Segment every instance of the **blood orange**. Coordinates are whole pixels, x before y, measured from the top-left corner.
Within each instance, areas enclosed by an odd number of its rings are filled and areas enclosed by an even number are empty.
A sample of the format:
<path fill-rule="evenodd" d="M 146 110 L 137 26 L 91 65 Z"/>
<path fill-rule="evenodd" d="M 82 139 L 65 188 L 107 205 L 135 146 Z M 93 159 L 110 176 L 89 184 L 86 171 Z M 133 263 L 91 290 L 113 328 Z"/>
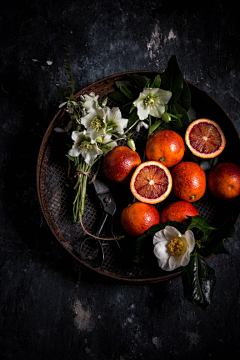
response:
<path fill-rule="evenodd" d="M 220 163 L 213 168 L 211 170 L 209 174 L 208 181 L 208 185 L 211 192 L 214 196 L 220 199 L 224 200 L 228 200 L 236 198 L 240 193 L 240 168 L 235 164 L 228 162 Z"/>
<path fill-rule="evenodd" d="M 164 164 L 167 168 L 174 166 L 179 163 L 182 159 L 184 155 L 185 149 L 184 141 L 180 135 L 174 131 L 165 129 L 167 130 L 161 130 L 157 131 L 151 135 L 148 139 L 146 143 L 146 149 L 145 149 L 148 160 L 159 161 Z"/>
<path fill-rule="evenodd" d="M 131 177 L 133 173 L 136 168 L 141 162 L 140 156 L 137 152 L 132 150 L 128 147 L 124 146 L 116 146 L 105 155 L 103 162 L 103 171 L 106 177 L 110 180 L 117 183 L 125 183 L 130 182 Z"/>
<path fill-rule="evenodd" d="M 180 222 L 184 224 L 186 224 L 188 219 L 187 216 L 194 216 L 199 215 L 199 214 L 196 208 L 190 203 L 186 201 L 178 201 L 169 205 L 162 211 L 161 218 L 161 222 L 163 223 L 171 221 L 175 221 Z"/>
<path fill-rule="evenodd" d="M 173 192 L 179 199 L 190 202 L 194 202 L 200 199 L 204 195 L 206 188 L 206 177 L 205 173 L 201 167 L 197 164 L 193 162 L 182 162 L 174 167 L 172 171 L 173 188 Z"/>
<path fill-rule="evenodd" d="M 168 196 L 171 191 L 172 187 L 172 178 L 170 173 L 168 169 L 164 165 L 159 162 L 155 161 L 148 161 L 139 165 L 134 172 L 130 184 L 130 188 L 133 194 L 139 201 L 150 204 L 155 204 L 160 202 L 164 200 Z"/>
<path fill-rule="evenodd" d="M 185 140 L 187 145 L 193 154 L 201 158 L 213 158 L 219 155 L 224 149 L 226 144 L 226 140 L 223 132 L 218 124 L 214 121 L 207 119 L 202 118 L 194 121 L 188 126 L 185 136 Z"/>
<path fill-rule="evenodd" d="M 140 236 L 150 228 L 151 226 L 159 224 L 160 220 L 159 214 L 157 210 L 154 206 L 140 202 L 135 202 L 124 209 L 121 215 L 121 221 L 124 228 L 128 235 L 135 238 Z"/>

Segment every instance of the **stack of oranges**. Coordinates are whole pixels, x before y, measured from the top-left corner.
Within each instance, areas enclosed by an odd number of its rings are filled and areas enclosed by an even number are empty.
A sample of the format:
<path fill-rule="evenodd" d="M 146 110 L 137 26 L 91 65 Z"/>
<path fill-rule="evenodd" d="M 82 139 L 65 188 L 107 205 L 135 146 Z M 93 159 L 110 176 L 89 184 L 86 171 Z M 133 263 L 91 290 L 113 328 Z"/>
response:
<path fill-rule="evenodd" d="M 231 162 L 220 163 L 210 170 L 207 182 L 205 171 L 197 163 L 189 161 L 182 161 L 186 145 L 195 156 L 204 159 L 211 159 L 219 155 L 225 149 L 226 141 L 223 131 L 216 122 L 208 119 L 199 119 L 192 122 L 187 128 L 184 141 L 179 134 L 172 130 L 159 130 L 150 135 L 146 143 L 145 153 L 148 160 L 142 163 L 137 152 L 123 146 L 114 147 L 105 157 L 103 163 L 103 171 L 108 178 L 115 182 L 130 182 L 130 188 L 133 195 L 138 200 L 123 210 L 121 218 L 122 224 L 126 232 L 133 238 L 141 235 L 152 226 L 159 223 L 160 219 L 153 204 L 159 203 L 166 199 L 172 191 L 179 200 L 167 206 L 161 214 L 161 222 L 176 221 L 185 223 L 188 216 L 199 215 L 192 203 L 197 201 L 205 194 L 207 184 L 212 194 L 217 198 L 227 200 L 237 197 L 240 193 L 240 168 Z"/>

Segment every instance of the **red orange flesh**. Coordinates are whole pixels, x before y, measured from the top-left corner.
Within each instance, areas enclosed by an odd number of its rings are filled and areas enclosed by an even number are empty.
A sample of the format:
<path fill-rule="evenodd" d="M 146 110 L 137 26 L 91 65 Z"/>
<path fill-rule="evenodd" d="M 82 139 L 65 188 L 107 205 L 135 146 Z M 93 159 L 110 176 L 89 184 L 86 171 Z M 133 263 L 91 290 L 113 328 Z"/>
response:
<path fill-rule="evenodd" d="M 193 154 L 201 158 L 213 158 L 219 155 L 224 149 L 226 144 L 226 140 L 223 132 L 219 125 L 215 121 L 202 118 L 204 119 L 199 119 L 192 122 L 188 127 L 185 136 L 185 140 L 187 145 Z"/>
<path fill-rule="evenodd" d="M 172 178 L 170 173 L 168 169 L 162 164 L 158 162 L 154 161 L 147 161 L 138 166 L 134 172 L 130 184 L 130 188 L 133 194 L 139 201 L 150 204 L 155 204 L 160 202 L 164 200 L 169 194 L 172 188 Z"/>

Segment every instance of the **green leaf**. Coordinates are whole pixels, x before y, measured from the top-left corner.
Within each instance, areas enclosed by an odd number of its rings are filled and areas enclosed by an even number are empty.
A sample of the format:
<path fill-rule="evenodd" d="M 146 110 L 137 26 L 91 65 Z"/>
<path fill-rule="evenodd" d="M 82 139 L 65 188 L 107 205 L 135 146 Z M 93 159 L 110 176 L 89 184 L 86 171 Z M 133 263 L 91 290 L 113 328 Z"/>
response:
<path fill-rule="evenodd" d="M 172 96 L 168 104 L 172 104 L 176 103 L 179 99 L 183 90 L 184 83 L 184 79 L 181 71 L 178 65 L 177 59 L 175 55 L 173 55 L 169 61 L 166 69 L 161 76 L 161 87 L 166 90 L 168 90 L 172 92 Z"/>
<path fill-rule="evenodd" d="M 67 90 L 57 85 L 55 85 L 57 88 L 60 94 L 65 98 L 69 96 L 70 94 L 71 93 Z"/>
<path fill-rule="evenodd" d="M 228 238 L 233 238 L 235 235 L 235 231 L 234 222 L 231 216 L 229 216 L 225 222 L 222 227 L 213 232 L 209 238 L 208 243 L 208 252 L 211 252 L 216 255 L 221 254 L 228 254 L 227 250 L 224 247 L 224 240 Z"/>
<path fill-rule="evenodd" d="M 214 247 L 213 249 L 213 253 L 216 255 L 223 254 L 228 254 L 229 256 L 229 253 L 225 247 L 224 246 L 224 240 L 220 240 Z"/>
<path fill-rule="evenodd" d="M 137 108 L 135 108 L 132 112 L 128 120 L 129 124 L 134 122 L 138 119 Z"/>
<path fill-rule="evenodd" d="M 190 217 L 191 221 L 191 222 L 188 226 L 188 230 L 193 228 L 197 228 L 201 230 L 204 234 L 205 235 L 209 236 L 211 234 L 212 230 L 217 230 L 217 229 L 210 226 L 207 222 L 205 218 L 199 215 L 195 215 L 197 216 Z"/>
<path fill-rule="evenodd" d="M 147 83 L 149 79 L 149 78 L 145 76 L 141 76 L 136 74 L 129 74 L 128 77 L 129 77 L 132 84 L 141 90 L 143 90 L 144 86 L 145 88 Z"/>
<path fill-rule="evenodd" d="M 151 83 L 151 79 L 149 79 L 146 84 L 145 87 L 148 88 L 149 88 Z"/>
<path fill-rule="evenodd" d="M 129 81 L 116 81 L 115 83 L 118 88 L 120 88 L 120 86 L 124 86 L 128 88 L 133 86 L 132 85 Z"/>
<path fill-rule="evenodd" d="M 200 167 L 205 171 L 209 170 L 213 167 L 218 163 L 218 157 L 216 157 L 212 159 L 200 159 L 199 162 Z"/>
<path fill-rule="evenodd" d="M 102 105 L 102 109 L 103 108 L 107 105 L 108 97 L 106 97 L 102 103 L 101 107 Z"/>
<path fill-rule="evenodd" d="M 196 112 L 192 106 L 190 106 L 189 110 L 187 112 L 190 123 L 197 119 L 197 117 Z"/>
<path fill-rule="evenodd" d="M 129 102 L 125 104 L 121 106 L 120 105 L 120 109 L 123 114 L 127 114 L 131 113 L 132 107 L 133 106 L 132 102 Z"/>
<path fill-rule="evenodd" d="M 109 95 L 110 98 L 116 102 L 122 105 L 128 104 L 129 100 L 121 91 L 117 90 L 112 92 Z"/>
<path fill-rule="evenodd" d="M 182 115 L 180 120 L 181 125 L 179 128 L 179 123 L 177 123 L 178 127 L 178 129 L 185 133 L 185 132 L 187 128 L 190 123 L 187 112 L 186 111 L 182 106 L 177 103 L 175 105 L 171 106 L 171 110 L 170 112 L 174 114 L 172 115 L 176 115 L 180 114 Z M 173 123 L 172 125 L 174 128 L 175 123 Z"/>
<path fill-rule="evenodd" d="M 101 151 L 102 149 L 103 153 L 106 153 L 111 150 L 111 146 L 109 145 L 101 145 Z"/>
<path fill-rule="evenodd" d="M 136 99 L 138 96 L 131 92 L 128 88 L 124 86 L 120 86 L 120 91 L 132 101 L 136 100 Z"/>
<path fill-rule="evenodd" d="M 75 162 L 75 158 L 67 154 L 66 153 L 67 158 L 71 159 L 70 160 Z"/>
<path fill-rule="evenodd" d="M 149 129 L 149 133 L 148 134 L 149 136 L 161 125 L 162 121 L 163 120 L 159 120 L 155 122 Z"/>
<path fill-rule="evenodd" d="M 195 252 L 190 258 L 190 261 L 188 265 L 182 268 L 182 279 L 184 291 L 184 297 L 189 301 L 195 305 L 201 307 L 204 311 L 211 302 L 212 296 L 214 291 L 214 287 L 216 282 L 216 278 L 215 271 L 208 264 L 205 258 Z"/>
<path fill-rule="evenodd" d="M 171 128 L 170 123 L 167 123 L 163 122 L 156 130 L 156 131 L 161 130 L 165 130 L 166 129 L 171 130 Z"/>
<path fill-rule="evenodd" d="M 188 111 L 191 105 L 191 93 L 188 84 L 184 79 L 183 81 L 183 88 L 179 101 L 180 105 L 187 111 Z"/>
<path fill-rule="evenodd" d="M 160 74 L 157 74 L 153 81 L 151 85 L 151 88 L 160 88 L 161 84 L 161 79 Z"/>

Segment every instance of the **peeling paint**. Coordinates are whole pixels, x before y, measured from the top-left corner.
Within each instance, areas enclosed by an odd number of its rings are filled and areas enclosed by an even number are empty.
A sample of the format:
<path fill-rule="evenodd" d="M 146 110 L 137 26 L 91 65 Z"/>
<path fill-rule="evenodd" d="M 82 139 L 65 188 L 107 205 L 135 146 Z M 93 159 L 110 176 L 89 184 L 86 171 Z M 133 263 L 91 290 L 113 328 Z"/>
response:
<path fill-rule="evenodd" d="M 89 310 L 84 310 L 82 306 L 82 305 L 78 299 L 76 299 L 74 303 L 74 311 L 76 315 L 74 320 L 75 324 L 79 331 L 82 331 L 87 329 L 90 321 L 91 315 Z"/>

